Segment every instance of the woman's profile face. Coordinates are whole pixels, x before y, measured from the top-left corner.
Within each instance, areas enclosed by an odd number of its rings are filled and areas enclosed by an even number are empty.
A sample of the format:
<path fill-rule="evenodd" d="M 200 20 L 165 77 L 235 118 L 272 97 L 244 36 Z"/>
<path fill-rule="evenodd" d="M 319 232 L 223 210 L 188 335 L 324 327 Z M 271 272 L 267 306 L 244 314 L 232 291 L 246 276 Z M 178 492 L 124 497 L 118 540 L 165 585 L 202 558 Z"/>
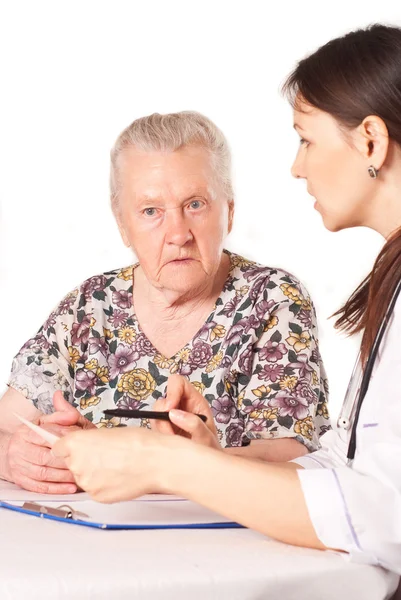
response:
<path fill-rule="evenodd" d="M 371 198 L 375 192 L 374 181 L 369 176 L 367 169 L 367 159 L 354 143 L 358 131 L 346 131 L 341 129 L 337 121 L 329 114 L 298 100 L 294 113 L 294 126 L 300 137 L 300 146 L 291 171 L 294 177 L 305 179 L 308 191 L 315 199 L 314 208 L 321 214 L 325 227 L 331 231 L 338 231 L 342 229 L 366 224 Z"/>

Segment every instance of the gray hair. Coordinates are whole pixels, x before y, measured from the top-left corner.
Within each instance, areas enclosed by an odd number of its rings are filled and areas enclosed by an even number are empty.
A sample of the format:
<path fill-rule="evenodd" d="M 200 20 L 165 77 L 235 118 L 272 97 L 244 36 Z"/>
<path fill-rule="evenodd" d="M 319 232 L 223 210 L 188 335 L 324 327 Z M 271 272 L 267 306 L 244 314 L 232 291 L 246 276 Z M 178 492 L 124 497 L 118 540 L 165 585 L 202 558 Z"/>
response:
<path fill-rule="evenodd" d="M 150 151 L 172 152 L 186 146 L 201 146 L 210 152 L 216 173 L 229 200 L 233 199 L 233 191 L 231 175 L 231 155 L 227 140 L 219 128 L 209 119 L 198 112 L 190 111 L 183 111 L 178 113 L 162 114 L 156 113 L 136 120 L 123 130 L 117 139 L 111 151 L 110 187 L 112 208 L 115 213 L 118 202 L 119 185 L 118 178 L 118 160 L 121 153 L 128 147 L 133 146 L 143 151 Z"/>

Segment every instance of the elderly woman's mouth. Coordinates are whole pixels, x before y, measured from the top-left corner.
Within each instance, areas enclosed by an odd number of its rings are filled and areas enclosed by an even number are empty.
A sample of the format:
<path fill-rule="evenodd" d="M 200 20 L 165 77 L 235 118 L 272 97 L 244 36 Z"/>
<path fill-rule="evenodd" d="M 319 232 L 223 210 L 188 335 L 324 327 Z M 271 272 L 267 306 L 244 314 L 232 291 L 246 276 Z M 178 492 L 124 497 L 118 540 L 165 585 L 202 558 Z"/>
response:
<path fill-rule="evenodd" d="M 183 264 L 187 263 L 188 264 L 195 261 L 194 260 L 193 258 L 179 258 L 171 261 L 170 260 L 168 264 Z"/>

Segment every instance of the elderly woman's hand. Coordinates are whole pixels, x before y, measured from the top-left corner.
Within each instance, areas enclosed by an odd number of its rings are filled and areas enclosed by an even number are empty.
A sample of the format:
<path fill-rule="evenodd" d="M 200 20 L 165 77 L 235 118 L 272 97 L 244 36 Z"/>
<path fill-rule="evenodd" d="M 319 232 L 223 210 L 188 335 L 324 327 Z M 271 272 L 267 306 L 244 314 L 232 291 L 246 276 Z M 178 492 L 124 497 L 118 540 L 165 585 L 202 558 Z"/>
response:
<path fill-rule="evenodd" d="M 168 380 L 166 398 L 159 399 L 152 408 L 157 411 L 168 411 L 170 417 L 171 423 L 164 421 L 152 421 L 152 429 L 165 434 L 175 434 L 190 438 L 197 443 L 218 449 L 221 449 L 217 434 L 212 412 L 208 403 L 205 399 L 186 378 L 179 375 L 171 375 Z M 195 414 L 204 414 L 207 418 L 206 424 Z"/>
<path fill-rule="evenodd" d="M 165 435 L 143 428 L 132 427 L 128 428 L 100 429 L 73 432 L 57 441 L 52 448 L 52 453 L 57 457 L 63 459 L 80 487 L 86 491 L 97 501 L 107 503 L 128 500 L 149 493 L 169 493 L 164 489 L 163 482 L 171 462 L 175 462 L 173 454 L 178 451 L 179 455 L 186 452 L 183 447 L 188 441 L 178 437 Z"/>

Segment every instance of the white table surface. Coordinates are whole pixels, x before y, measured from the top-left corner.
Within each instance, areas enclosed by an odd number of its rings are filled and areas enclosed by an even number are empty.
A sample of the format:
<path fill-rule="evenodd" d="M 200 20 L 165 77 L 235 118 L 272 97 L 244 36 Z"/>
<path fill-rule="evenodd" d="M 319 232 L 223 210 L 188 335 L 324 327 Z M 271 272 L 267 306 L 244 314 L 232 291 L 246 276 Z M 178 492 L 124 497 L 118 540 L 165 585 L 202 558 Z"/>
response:
<path fill-rule="evenodd" d="M 337 553 L 300 549 L 275 542 L 249 530 L 235 529 L 222 530 L 108 531 L 97 530 L 55 522 L 0 509 L 0 600 L 54 600 L 63 599 L 172 600 L 265 600 L 383 600 L 389 597 L 397 584 L 397 577 L 379 568 L 350 563 Z"/>

